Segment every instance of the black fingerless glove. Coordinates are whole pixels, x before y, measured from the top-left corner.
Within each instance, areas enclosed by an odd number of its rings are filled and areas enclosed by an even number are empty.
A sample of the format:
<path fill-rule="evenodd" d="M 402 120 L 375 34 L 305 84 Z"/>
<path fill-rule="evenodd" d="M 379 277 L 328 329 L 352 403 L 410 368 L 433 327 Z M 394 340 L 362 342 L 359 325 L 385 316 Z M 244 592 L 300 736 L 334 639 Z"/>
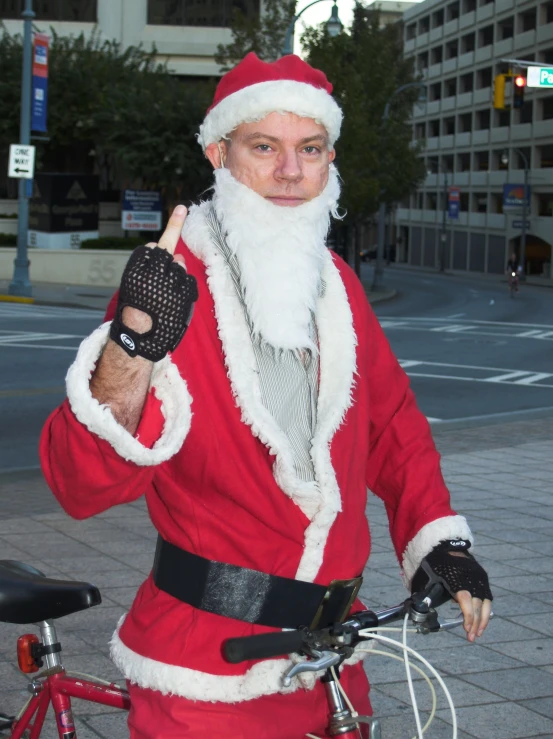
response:
<path fill-rule="evenodd" d="M 140 356 L 154 362 L 163 359 L 169 351 L 174 351 L 182 338 L 191 320 L 194 304 L 198 297 L 197 283 L 194 277 L 186 273 L 182 266 L 177 263 L 169 252 L 159 247 L 150 248 L 143 246 L 135 249 L 129 259 L 122 277 L 116 315 L 110 327 L 110 338 L 125 350 L 131 357 Z M 152 319 L 152 328 L 144 333 L 135 332 L 123 323 L 122 314 L 125 307 L 135 308 L 147 314 Z"/>
<path fill-rule="evenodd" d="M 493 600 L 489 584 L 487 573 L 468 551 L 471 545 L 469 541 L 452 539 L 441 542 L 423 559 L 413 578 L 411 589 L 412 593 L 424 591 L 431 582 L 438 582 L 443 585 L 452 597 L 460 590 L 468 590 L 474 598 Z M 451 553 L 456 551 L 464 552 L 466 556 L 461 557 L 453 556 Z"/>

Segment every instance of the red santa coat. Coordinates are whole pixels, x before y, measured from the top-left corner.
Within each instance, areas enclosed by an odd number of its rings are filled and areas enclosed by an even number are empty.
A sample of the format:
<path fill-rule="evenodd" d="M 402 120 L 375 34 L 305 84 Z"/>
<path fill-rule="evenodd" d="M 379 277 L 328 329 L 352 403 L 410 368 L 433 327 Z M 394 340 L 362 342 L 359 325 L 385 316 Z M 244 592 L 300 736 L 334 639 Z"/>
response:
<path fill-rule="evenodd" d="M 189 330 L 174 354 L 155 365 L 152 386 L 135 438 L 118 425 L 107 407 L 101 407 L 89 392 L 89 377 L 108 337 L 108 323 L 84 341 L 67 377 L 68 400 L 49 417 L 41 439 L 41 459 L 46 479 L 66 512 L 82 519 L 145 494 L 153 524 L 166 540 L 201 556 L 274 574 L 323 584 L 360 575 L 370 554 L 370 535 L 365 513 L 367 487 L 383 499 L 389 517 L 391 537 L 407 582 L 422 559 L 442 538 L 471 536 L 464 518 L 453 513 L 427 422 L 417 407 L 407 378 L 393 354 L 353 271 L 329 250 L 323 273 L 326 289 L 317 306 L 316 318 L 320 345 L 320 381 L 316 431 L 312 451 L 317 483 L 305 484 L 295 477 L 290 443 L 262 403 L 251 340 L 225 261 L 210 239 L 202 205 L 191 209 L 177 251 L 184 255 L 187 270 L 198 280 L 199 298 Z M 158 590 L 149 576 L 112 640 L 112 656 L 124 675 L 141 686 L 197 700 L 235 702 L 283 690 L 279 681 L 290 660 L 268 660 L 232 665 L 222 660 L 221 645 L 226 638 L 271 630 L 200 611 Z M 302 684 L 314 684 L 311 675 Z"/>

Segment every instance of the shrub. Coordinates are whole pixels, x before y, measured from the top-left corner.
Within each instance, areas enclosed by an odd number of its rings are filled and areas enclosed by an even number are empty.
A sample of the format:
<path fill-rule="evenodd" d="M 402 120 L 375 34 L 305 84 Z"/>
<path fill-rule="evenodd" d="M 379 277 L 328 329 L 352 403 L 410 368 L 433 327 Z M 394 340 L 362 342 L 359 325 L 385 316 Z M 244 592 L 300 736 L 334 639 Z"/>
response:
<path fill-rule="evenodd" d="M 87 239 L 82 241 L 80 245 L 80 249 L 104 249 L 127 250 L 131 250 L 146 243 L 145 238 L 135 237 L 111 237 L 107 236 L 96 239 Z"/>
<path fill-rule="evenodd" d="M 17 234 L 12 234 L 0 233 L 0 247 L 13 247 L 17 245 Z"/>

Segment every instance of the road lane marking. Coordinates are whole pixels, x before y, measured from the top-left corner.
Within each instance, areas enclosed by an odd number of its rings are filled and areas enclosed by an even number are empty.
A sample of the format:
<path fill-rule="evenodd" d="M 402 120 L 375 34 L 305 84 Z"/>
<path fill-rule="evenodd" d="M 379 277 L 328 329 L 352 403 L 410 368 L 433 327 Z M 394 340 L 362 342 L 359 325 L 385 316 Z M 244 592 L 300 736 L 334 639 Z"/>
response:
<path fill-rule="evenodd" d="M 549 325 L 502 322 L 461 320 L 455 323 L 451 323 L 450 319 L 413 317 L 414 318 L 389 318 L 383 317 L 380 322 L 383 329 L 415 331 L 426 331 L 440 333 L 461 333 L 468 336 L 488 336 L 506 338 L 520 338 L 547 341 L 553 341 L 553 326 Z"/>
<path fill-rule="evenodd" d="M 453 380 L 467 382 L 479 382 L 514 385 L 529 387 L 553 388 L 553 373 L 516 370 L 503 368 L 435 362 L 420 360 L 412 360 L 400 359 L 399 363 L 406 371 L 409 377 L 415 377 L 431 379 Z M 481 373 L 488 376 L 475 376 L 474 371 Z M 442 368 L 447 371 L 440 372 Z M 417 368 L 414 372 L 412 368 Z"/>
<path fill-rule="evenodd" d="M 529 372 L 523 371 L 512 371 L 504 374 L 488 378 L 483 381 L 490 382 L 499 383 L 504 382 L 508 380 L 521 378 L 527 376 Z"/>

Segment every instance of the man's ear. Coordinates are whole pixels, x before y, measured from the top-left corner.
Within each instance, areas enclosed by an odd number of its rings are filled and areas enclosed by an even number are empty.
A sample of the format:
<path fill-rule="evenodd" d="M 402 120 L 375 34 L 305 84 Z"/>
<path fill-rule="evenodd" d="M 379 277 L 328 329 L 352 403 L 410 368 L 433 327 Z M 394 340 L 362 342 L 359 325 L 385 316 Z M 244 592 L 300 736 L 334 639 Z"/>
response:
<path fill-rule="evenodd" d="M 206 147 L 205 154 L 212 165 L 214 169 L 223 168 L 224 166 L 226 154 L 226 141 L 221 141 L 217 143 L 213 142 Z"/>
<path fill-rule="evenodd" d="M 329 150 L 329 161 L 330 163 L 333 162 L 336 156 L 336 152 L 334 148 L 333 148 Z"/>

